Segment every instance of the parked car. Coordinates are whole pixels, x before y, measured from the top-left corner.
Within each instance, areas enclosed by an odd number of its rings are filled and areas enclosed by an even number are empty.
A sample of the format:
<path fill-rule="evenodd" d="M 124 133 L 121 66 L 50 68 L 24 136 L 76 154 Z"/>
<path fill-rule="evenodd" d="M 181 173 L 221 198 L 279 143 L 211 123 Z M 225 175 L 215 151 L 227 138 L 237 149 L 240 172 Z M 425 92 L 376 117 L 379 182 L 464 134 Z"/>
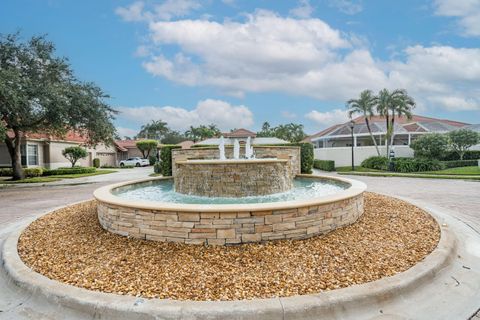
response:
<path fill-rule="evenodd" d="M 143 166 L 148 166 L 149 164 L 149 160 L 147 159 L 142 158 L 138 157 L 132 157 L 134 158 L 129 158 L 125 160 L 120 161 L 120 164 L 119 162 L 120 167 L 127 166 L 134 166 L 138 167 Z"/>

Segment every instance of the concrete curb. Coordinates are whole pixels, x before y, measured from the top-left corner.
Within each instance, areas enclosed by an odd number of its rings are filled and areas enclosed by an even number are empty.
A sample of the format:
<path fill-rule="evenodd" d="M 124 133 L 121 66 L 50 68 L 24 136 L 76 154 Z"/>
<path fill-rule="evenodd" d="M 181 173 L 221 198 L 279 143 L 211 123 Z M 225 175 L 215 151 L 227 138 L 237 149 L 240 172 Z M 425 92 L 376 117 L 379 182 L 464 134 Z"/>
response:
<path fill-rule="evenodd" d="M 439 223 L 441 230 L 441 237 L 437 248 L 422 261 L 405 272 L 369 283 L 312 295 L 278 298 L 235 301 L 180 301 L 153 299 L 146 299 L 92 291 L 57 282 L 31 270 L 20 259 L 17 249 L 18 240 L 27 224 L 10 234 L 4 243 L 1 254 L 1 258 L 7 274 L 16 285 L 36 296 L 42 296 L 52 303 L 76 310 L 90 316 L 111 319 L 249 319 L 253 318 L 272 319 L 304 319 L 333 318 L 349 310 L 363 308 L 392 300 L 405 295 L 433 279 L 455 257 L 457 240 L 448 226 Z"/>

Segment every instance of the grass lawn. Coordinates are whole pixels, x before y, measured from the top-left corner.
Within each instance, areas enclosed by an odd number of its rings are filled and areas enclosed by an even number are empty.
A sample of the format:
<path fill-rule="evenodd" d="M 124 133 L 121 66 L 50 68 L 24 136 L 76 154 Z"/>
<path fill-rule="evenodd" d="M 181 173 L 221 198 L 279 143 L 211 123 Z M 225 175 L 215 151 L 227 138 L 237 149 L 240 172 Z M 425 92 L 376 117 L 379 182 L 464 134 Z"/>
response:
<path fill-rule="evenodd" d="M 112 173 L 117 171 L 115 170 L 97 170 L 97 171 L 93 173 L 75 174 L 69 174 L 50 176 L 46 176 L 27 178 L 22 180 L 16 181 L 12 181 L 8 179 L 6 180 L 1 181 L 0 183 L 7 184 L 30 183 L 45 183 L 58 181 L 64 179 L 72 179 L 84 177 L 93 176 Z"/>
<path fill-rule="evenodd" d="M 443 170 L 428 172 L 423 172 L 429 174 L 450 175 L 480 175 L 480 167 L 478 166 L 468 166 L 466 167 L 457 167 Z"/>
<path fill-rule="evenodd" d="M 354 167 L 356 172 L 383 172 L 380 170 L 365 168 L 360 166 L 356 166 Z M 351 166 L 346 166 L 344 167 L 337 167 L 335 168 L 337 172 L 341 173 L 342 172 L 351 172 L 352 170 Z"/>

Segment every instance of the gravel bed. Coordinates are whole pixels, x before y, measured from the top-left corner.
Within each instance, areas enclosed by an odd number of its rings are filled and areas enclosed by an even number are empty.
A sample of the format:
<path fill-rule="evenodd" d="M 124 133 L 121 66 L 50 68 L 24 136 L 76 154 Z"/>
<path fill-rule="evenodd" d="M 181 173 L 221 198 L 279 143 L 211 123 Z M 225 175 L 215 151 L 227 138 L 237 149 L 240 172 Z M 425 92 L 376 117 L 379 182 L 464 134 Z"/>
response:
<path fill-rule="evenodd" d="M 18 247 L 20 257 L 32 269 L 48 277 L 68 284 L 93 290 L 151 298 L 164 298 L 180 300 L 235 300 L 311 294 L 372 281 L 405 271 L 420 261 L 436 247 L 440 236 L 440 230 L 434 219 L 424 211 L 408 203 L 388 197 L 365 192 L 365 213 L 356 224 L 333 231 L 325 236 L 293 241 L 278 241 L 261 244 L 247 244 L 236 246 L 201 246 L 130 239 L 107 232 L 98 223 L 96 213 L 96 203 L 93 201 L 58 210 L 35 221 L 21 235 Z"/>

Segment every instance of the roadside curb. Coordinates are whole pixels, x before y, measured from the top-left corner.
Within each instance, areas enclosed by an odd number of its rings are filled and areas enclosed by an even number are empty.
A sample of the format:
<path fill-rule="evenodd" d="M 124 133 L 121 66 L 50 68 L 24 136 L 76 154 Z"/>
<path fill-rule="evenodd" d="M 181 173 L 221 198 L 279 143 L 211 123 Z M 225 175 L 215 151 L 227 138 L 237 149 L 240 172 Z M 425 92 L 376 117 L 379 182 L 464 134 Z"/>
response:
<path fill-rule="evenodd" d="M 435 218 L 441 229 L 441 237 L 436 249 L 423 260 L 411 268 L 397 275 L 368 283 L 311 295 L 278 298 L 232 301 L 181 301 L 139 298 L 98 292 L 76 287 L 52 280 L 28 268 L 20 259 L 17 249 L 18 240 L 22 232 L 29 225 L 25 224 L 10 234 L 2 247 L 1 258 L 7 274 L 17 286 L 36 295 L 40 295 L 54 303 L 83 312 L 89 315 L 103 318 L 122 319 L 138 318 L 143 319 L 223 319 L 227 318 L 242 319 L 260 318 L 265 319 L 318 319 L 319 315 L 326 318 L 335 318 L 347 309 L 354 309 L 391 300 L 409 293 L 431 280 L 453 260 L 457 249 L 457 240 L 449 226 L 441 223 L 439 217 L 427 210 Z"/>

